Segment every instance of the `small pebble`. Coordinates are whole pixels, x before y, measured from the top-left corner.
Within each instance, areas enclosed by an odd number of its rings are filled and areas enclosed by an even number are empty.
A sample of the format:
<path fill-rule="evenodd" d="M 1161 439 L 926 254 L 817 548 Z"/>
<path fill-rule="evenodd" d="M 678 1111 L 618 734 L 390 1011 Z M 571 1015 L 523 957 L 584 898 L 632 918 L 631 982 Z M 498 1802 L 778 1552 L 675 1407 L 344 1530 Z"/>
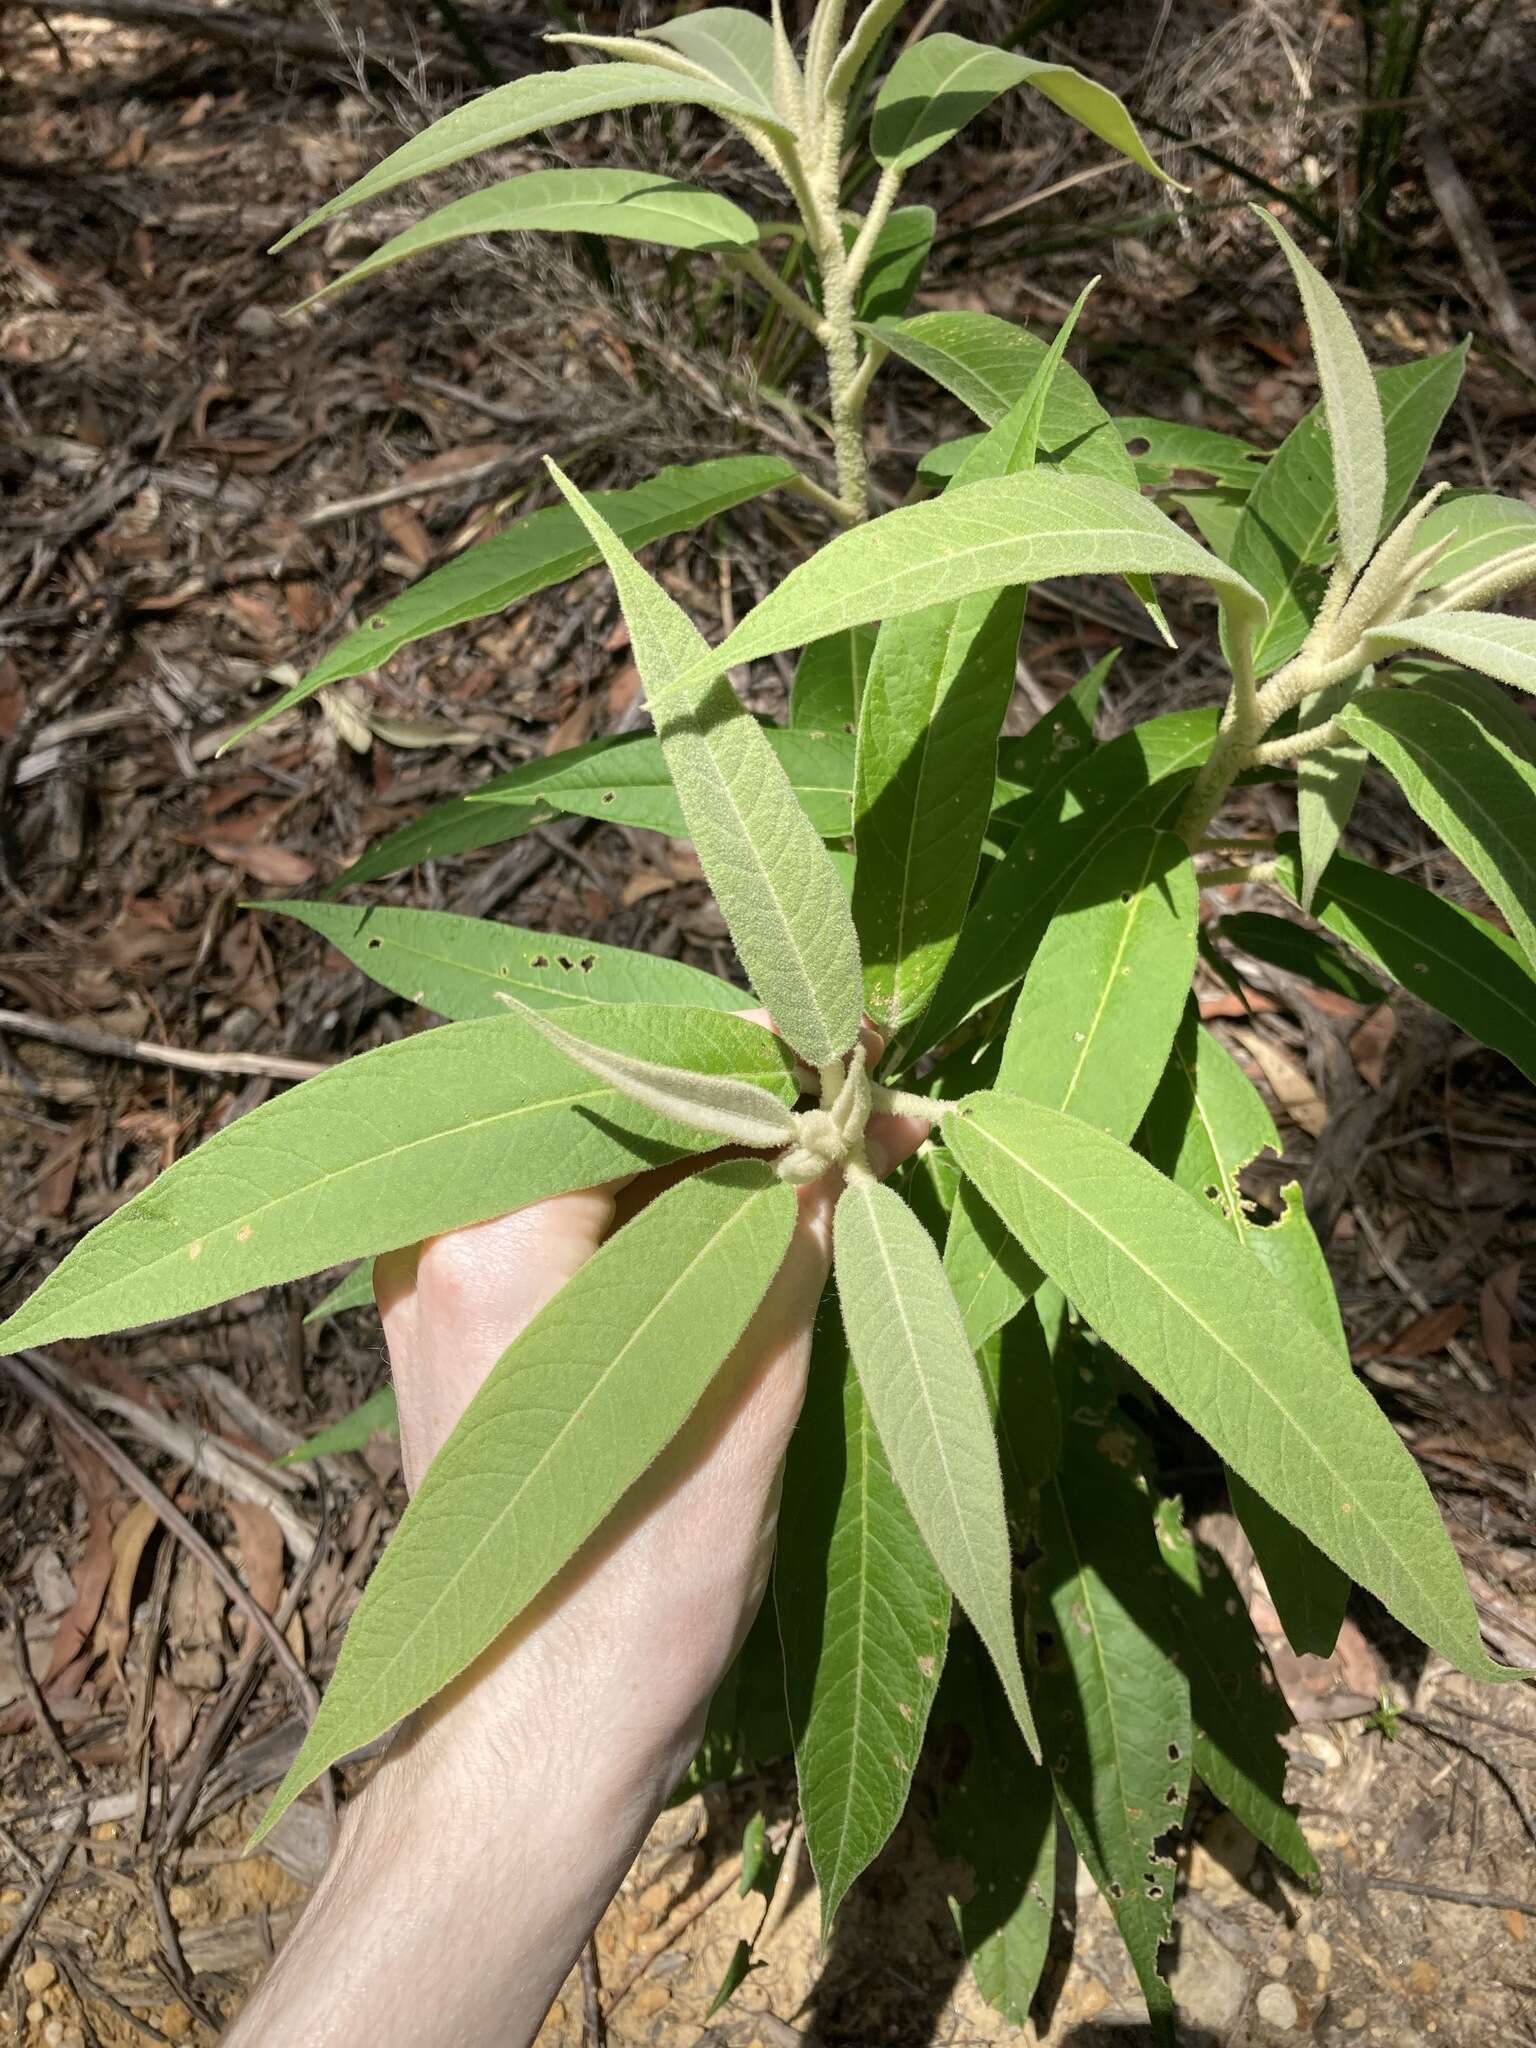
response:
<path fill-rule="evenodd" d="M 1256 2001 L 1256 2011 L 1265 2024 L 1278 2030 L 1289 2030 L 1295 2026 L 1298 2016 L 1298 2005 L 1293 1993 L 1283 1984 L 1271 1983 L 1261 1988 Z"/>
<path fill-rule="evenodd" d="M 1367 2020 L 1367 2014 L 1365 2008 L 1356 2006 L 1343 2016 L 1340 2024 L 1345 2031 L 1352 2032 L 1359 2031 L 1365 2027 Z"/>
<path fill-rule="evenodd" d="M 53 1986 L 57 1980 L 56 1965 L 45 1959 L 37 1958 L 23 1971 L 22 1982 L 27 1992 L 35 1998 Z"/>
<path fill-rule="evenodd" d="M 194 2022 L 192 2012 L 179 2000 L 173 2000 L 161 2010 L 157 2023 L 161 2031 L 172 2041 L 186 2039 L 192 2032 Z"/>

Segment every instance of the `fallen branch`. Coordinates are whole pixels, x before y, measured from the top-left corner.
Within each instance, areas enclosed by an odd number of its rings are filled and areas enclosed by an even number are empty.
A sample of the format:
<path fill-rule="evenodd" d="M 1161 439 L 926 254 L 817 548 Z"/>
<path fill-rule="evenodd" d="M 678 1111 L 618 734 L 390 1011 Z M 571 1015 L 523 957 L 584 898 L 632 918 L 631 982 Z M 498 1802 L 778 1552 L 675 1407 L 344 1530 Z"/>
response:
<path fill-rule="evenodd" d="M 9 1033 L 42 1041 L 94 1056 L 131 1060 L 209 1075 L 235 1075 L 302 1081 L 327 1071 L 331 1063 L 306 1061 L 275 1055 L 234 1052 L 205 1053 L 186 1048 L 158 1045 L 148 1040 L 131 1040 L 31 1013 L 0 1009 L 0 1034 Z"/>

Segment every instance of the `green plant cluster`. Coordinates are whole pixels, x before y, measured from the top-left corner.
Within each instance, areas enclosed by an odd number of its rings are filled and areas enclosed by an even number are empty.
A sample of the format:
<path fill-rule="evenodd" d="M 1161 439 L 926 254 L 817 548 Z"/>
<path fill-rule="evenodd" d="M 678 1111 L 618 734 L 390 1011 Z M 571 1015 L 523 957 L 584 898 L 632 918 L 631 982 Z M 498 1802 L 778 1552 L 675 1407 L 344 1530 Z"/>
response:
<path fill-rule="evenodd" d="M 1355 993 L 1402 986 L 1536 1077 L 1536 739 L 1502 684 L 1536 689 L 1536 623 L 1488 608 L 1536 570 L 1536 514 L 1512 499 L 1413 485 L 1460 380 L 1464 351 L 1373 371 L 1335 295 L 1268 215 L 1311 326 L 1322 401 L 1273 453 L 1171 421 L 1110 418 L 1053 341 L 980 313 L 908 314 L 934 217 L 896 204 L 903 176 L 1000 92 L 1025 84 L 1158 176 L 1120 102 L 1079 73 L 936 33 L 886 58 L 901 0 L 873 0 L 845 38 L 841 0 L 822 0 L 800 52 L 774 19 L 713 7 L 629 39 L 574 37 L 605 59 L 494 89 L 418 136 L 304 226 L 549 124 L 640 104 L 697 104 L 722 117 L 782 179 L 796 223 L 765 226 L 713 192 L 618 168 L 537 170 L 457 201 L 386 244 L 341 284 L 460 234 L 564 229 L 706 251 L 812 334 L 826 354 L 831 487 L 754 453 L 695 463 L 590 499 L 551 465 L 560 501 L 424 578 L 360 628 L 266 714 L 601 562 L 615 580 L 655 730 L 535 761 L 441 806 L 374 847 L 337 887 L 510 839 L 563 812 L 689 836 L 776 1035 L 741 1016 L 743 990 L 687 966 L 580 939 L 416 911 L 282 903 L 375 978 L 451 1021 L 352 1060 L 257 1109 L 182 1161 L 83 1241 L 0 1332 L 8 1346 L 88 1336 L 214 1304 L 667 1160 L 744 1147 L 675 1184 L 614 1235 L 504 1354 L 416 1493 L 352 1620 L 325 1700 L 269 1820 L 335 1761 L 394 1725 L 467 1666 L 569 1560 L 680 1427 L 744 1329 L 786 1251 L 798 1184 L 836 1174 L 835 1269 L 788 1469 L 773 1601 L 714 1706 L 700 1774 L 794 1751 L 806 1836 L 828 1921 L 899 1820 L 934 1710 L 967 1729 L 967 1768 L 942 1790 L 941 1835 L 976 1875 L 955 1916 L 985 1995 L 1022 2022 L 1044 1960 L 1059 1826 L 1110 1900 L 1162 2040 L 1175 2022 L 1158 1963 L 1174 1900 L 1163 1844 L 1198 1780 L 1302 1878 L 1316 1866 L 1283 1795 L 1282 1711 L 1232 1587 L 1159 1489 L 1147 1428 L 1165 1401 L 1220 1458 L 1292 1644 L 1329 1652 L 1355 1584 L 1466 1673 L 1495 1679 L 1457 1557 L 1417 1466 L 1351 1367 L 1326 1263 L 1295 1185 L 1272 1217 L 1244 1197 L 1242 1169 L 1279 1140 L 1260 1096 L 1193 1006 L 1201 887 L 1238 876 L 1271 886 L 1287 914 L 1244 911 L 1207 936 Z M 1232 683 L 1224 708 L 1155 716 L 1108 743 L 1092 732 L 1107 658 L 1024 738 L 1001 738 L 1030 583 L 1081 574 L 1122 576 L 1160 623 L 1153 578 L 1196 578 L 1215 598 Z M 782 488 L 809 495 L 838 530 L 713 647 L 634 553 Z M 977 415 L 978 432 L 923 459 L 909 503 L 870 518 L 861 420 L 873 380 L 893 355 L 927 373 Z M 1363 771 L 1373 761 L 1472 874 L 1509 929 L 1339 851 Z M 1298 832 L 1271 848 L 1221 835 L 1223 802 L 1251 774 L 1295 776 Z M 787 726 L 759 724 L 729 684 L 733 666 L 801 649 Z M 865 1141 L 872 1112 L 923 1117 L 931 1141 L 888 1182 Z M 858 216 L 841 199 L 872 159 L 872 197 Z M 887 1048 L 871 1072 L 858 1033 L 868 1014 Z M 324 1307 L 367 1298 L 364 1267 Z"/>

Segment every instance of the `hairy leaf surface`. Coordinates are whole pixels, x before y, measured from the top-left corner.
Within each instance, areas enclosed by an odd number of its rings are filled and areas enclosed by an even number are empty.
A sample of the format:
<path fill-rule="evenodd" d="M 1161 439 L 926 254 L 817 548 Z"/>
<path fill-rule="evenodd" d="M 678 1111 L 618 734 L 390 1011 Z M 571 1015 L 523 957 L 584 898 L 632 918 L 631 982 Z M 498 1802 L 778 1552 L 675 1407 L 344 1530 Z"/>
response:
<path fill-rule="evenodd" d="M 404 183 L 558 124 L 639 105 L 702 105 L 728 116 L 747 119 L 783 138 L 782 126 L 756 103 L 711 81 L 691 78 L 654 65 L 619 63 L 533 73 L 485 93 L 460 106 L 403 145 L 346 190 L 309 215 L 273 246 L 278 251 L 338 214 L 381 195 Z"/>
<path fill-rule="evenodd" d="M 200 1309 L 258 1287 L 277 1284 L 706 1148 L 709 1140 L 636 1104 L 596 1078 L 582 1077 L 522 1019 L 510 1017 L 450 1025 L 363 1054 L 259 1106 L 187 1156 L 91 1232 L 3 1327 L 3 1342 L 15 1346 L 86 1336 Z M 575 1012 L 585 1035 L 671 1064 L 755 1082 L 791 1103 L 797 1094 L 788 1047 L 759 1025 L 712 1011 L 615 1006 Z"/>
<path fill-rule="evenodd" d="M 849 1186 L 834 1212 L 834 1254 L 839 1296 L 853 1361 L 892 1473 L 941 1573 L 985 1643 L 1002 1680 L 1011 1708 L 1032 1750 L 1038 1747 L 1017 1653 L 1012 1600 L 1012 1566 L 998 1454 L 984 1389 L 934 1243 L 898 1195 L 880 1184 Z"/>
<path fill-rule="evenodd" d="M 1474 875 L 1504 915 L 1528 962 L 1536 962 L 1536 767 L 1465 710 L 1448 702 L 1410 691 L 1378 691 L 1350 705 L 1340 716 L 1346 728 L 1392 776 L 1422 819 Z"/>
<path fill-rule="evenodd" d="M 375 1307 L 373 1259 L 358 1262 L 303 1318 L 306 1327 L 332 1316 L 363 1306 Z"/>
<path fill-rule="evenodd" d="M 1536 693 L 1536 619 L 1509 614 L 1469 611 L 1439 613 L 1429 612 L 1388 627 L 1377 628 L 1366 636 L 1367 647 L 1383 656 L 1413 648 L 1423 649 L 1520 689 Z"/>
<path fill-rule="evenodd" d="M 1338 516 L 1327 427 L 1321 407 L 1309 412 L 1273 454 L 1251 494 L 1233 537 L 1230 562 L 1263 596 L 1270 614 L 1253 641 L 1256 673 L 1262 677 L 1277 668 L 1299 650 L 1320 599 Z M 1406 503 L 1438 428 L 1458 390 L 1466 354 L 1465 345 L 1446 354 L 1373 372 L 1386 437 L 1387 469 L 1383 524 L 1394 523 Z"/>
<path fill-rule="evenodd" d="M 835 1294 L 829 1288 L 818 1317 L 806 1399 L 787 1457 L 774 1581 L 806 1842 L 822 1896 L 823 1937 L 847 1891 L 886 1843 L 905 1806 L 947 1645 L 950 1595 L 893 1478 L 851 1360 Z"/>
<path fill-rule="evenodd" d="M 903 51 L 880 89 L 872 114 L 871 147 L 880 164 L 905 170 L 940 148 L 1001 93 L 1024 83 L 1039 91 L 1083 127 L 1165 183 L 1176 183 L 1150 156 L 1122 102 L 1111 91 L 1067 65 L 1040 61 L 943 32 L 922 38 Z"/>
<path fill-rule="evenodd" d="M 402 648 L 449 627 L 491 616 L 598 563 L 600 553 L 568 505 L 557 505 L 534 512 L 495 537 L 470 548 L 416 582 L 341 641 L 319 664 L 224 743 L 230 747 L 272 718 L 302 702 L 326 684 L 373 672 Z M 777 457 L 735 456 L 668 468 L 628 489 L 592 493 L 591 501 L 628 545 L 635 548 L 693 527 L 795 478 L 794 466 Z"/>
<path fill-rule="evenodd" d="M 322 1429 L 275 1460 L 276 1465 L 287 1466 L 365 1449 L 372 1436 L 380 1433 L 398 1439 L 399 1433 L 396 1399 L 393 1388 L 386 1385 L 346 1415 Z M 369 1283 L 370 1300 L 372 1292 L 370 1274 Z"/>
<path fill-rule="evenodd" d="M 1302 876 L 1302 908 L 1310 911 L 1319 880 L 1338 847 L 1363 781 L 1367 758 L 1364 748 L 1344 742 L 1302 755 L 1296 762 L 1298 827 L 1298 843 Z M 1304 704 L 1297 724 L 1302 734 L 1334 717 L 1356 694 L 1374 686 L 1374 669 L 1367 668 L 1358 676 L 1332 686 Z"/>
<path fill-rule="evenodd" d="M 1056 575 L 1133 572 L 1194 577 L 1210 583 L 1226 604 L 1257 613 L 1263 608 L 1250 587 L 1131 488 L 1101 479 L 1037 469 L 951 489 L 937 499 L 903 507 L 836 536 L 757 605 L 718 648 L 684 672 L 683 684 L 697 684 L 713 673 L 867 621 L 898 617 L 931 604 L 936 576 L 951 599 Z"/>
<path fill-rule="evenodd" d="M 1426 549 L 1446 539 L 1452 543 L 1423 577 L 1419 588 L 1436 589 L 1462 576 L 1536 544 L 1536 510 L 1520 499 L 1471 491 L 1449 493 L 1429 511 L 1417 533 L 1416 546 Z"/>
<path fill-rule="evenodd" d="M 1378 1004 L 1386 993 L 1379 979 L 1363 970 L 1326 934 L 1302 924 L 1264 912 L 1240 912 L 1222 918 L 1213 930 L 1233 947 L 1271 965 L 1364 1004 Z"/>
<path fill-rule="evenodd" d="M 1482 1648 L 1476 1616 L 1460 1566 L 1425 1481 L 1386 1418 L 1359 1382 L 1340 1374 L 1326 1340 L 1295 1314 L 1289 1294 L 1204 1205 L 1129 1150 L 1079 1121 L 1014 1097 L 972 1096 L 945 1125 L 963 1170 L 1095 1329 L 1202 1433 L 1226 1462 L 1413 1631 L 1470 1675 L 1500 1675 Z"/>
<path fill-rule="evenodd" d="M 1165 484 L 1184 471 L 1205 475 L 1232 489 L 1246 493 L 1258 482 L 1268 453 L 1232 435 L 1178 421 L 1150 417 L 1116 415 L 1113 421 L 1135 465 L 1138 480 L 1144 484 Z"/>
<path fill-rule="evenodd" d="M 806 728 L 830 733 L 851 732 L 857 726 L 859 703 L 877 638 L 877 626 L 867 623 L 807 644 L 796 666 L 789 711 L 790 729 Z"/>
<path fill-rule="evenodd" d="M 556 479 L 594 536 L 615 579 L 652 715 L 692 839 L 751 982 L 794 1048 L 817 1065 L 846 1053 L 856 1040 L 861 1012 L 859 957 L 848 901 L 829 857 L 760 728 L 739 700 L 696 629 L 667 593 L 644 571 L 605 522 L 556 470 Z"/>
<path fill-rule="evenodd" d="M 430 1466 L 365 1589 L 317 1717 L 262 1823 L 262 1833 L 326 1766 L 390 1728 L 461 1672 L 546 1587 L 676 1435 L 745 1328 L 786 1252 L 795 1217 L 795 1196 L 762 1162 L 737 1160 L 707 1169 L 666 1191 L 599 1249 L 502 1354 Z"/>
<path fill-rule="evenodd" d="M 773 99 L 773 32 L 768 21 L 742 8 L 712 6 L 636 32 L 638 40 L 664 43 L 711 74 L 725 89 L 754 104 L 765 119 L 776 120 Z"/>

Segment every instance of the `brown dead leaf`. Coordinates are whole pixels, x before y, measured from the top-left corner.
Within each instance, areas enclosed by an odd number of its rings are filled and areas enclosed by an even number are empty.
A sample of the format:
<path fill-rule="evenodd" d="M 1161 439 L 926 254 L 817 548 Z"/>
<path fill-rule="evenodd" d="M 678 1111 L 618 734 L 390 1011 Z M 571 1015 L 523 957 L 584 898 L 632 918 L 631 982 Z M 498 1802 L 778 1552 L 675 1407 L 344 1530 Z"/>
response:
<path fill-rule="evenodd" d="M 113 1571 L 114 1557 L 111 1520 L 105 1512 L 93 1511 L 85 1547 L 73 1570 L 74 1602 L 62 1619 L 53 1642 L 50 1661 L 41 1681 L 45 1688 L 53 1683 L 91 1641 Z"/>
<path fill-rule="evenodd" d="M 1484 1351 L 1490 1363 L 1503 1380 L 1514 1380 L 1516 1373 L 1512 1344 L 1523 1262 L 1517 1257 L 1501 1267 L 1484 1282 L 1479 1300 L 1480 1330 Z"/>
<path fill-rule="evenodd" d="M 652 868 L 643 868 L 634 872 L 623 888 L 621 896 L 621 906 L 627 909 L 651 896 L 670 891 L 675 885 L 671 876 L 663 874 Z"/>
<path fill-rule="evenodd" d="M 165 1765 L 174 1762 L 184 1751 L 191 1735 L 194 1717 L 192 1705 L 185 1693 L 168 1676 L 156 1675 L 153 1688 L 152 1725 L 156 1753 Z"/>
<path fill-rule="evenodd" d="M 1268 1012 L 1278 1012 L 1281 1006 L 1274 998 L 1258 990 L 1246 989 L 1246 997 L 1230 990 L 1215 991 L 1201 994 L 1198 999 L 1201 1020 L 1224 1019 L 1237 1019 L 1253 1014 Z"/>
<path fill-rule="evenodd" d="M 1248 1029 L 1238 1029 L 1233 1034 L 1250 1056 L 1279 1108 L 1299 1128 L 1314 1137 L 1320 1135 L 1327 1121 L 1326 1110 L 1304 1068 L 1287 1052 L 1263 1033 Z"/>
<path fill-rule="evenodd" d="M 1379 1090 L 1383 1083 L 1386 1058 L 1396 1031 L 1397 1016 L 1390 1004 L 1382 1003 L 1349 1039 L 1349 1048 L 1357 1069 L 1371 1088 Z"/>
<path fill-rule="evenodd" d="M 511 443 L 485 441 L 469 443 L 408 466 L 402 474 L 401 481 L 414 484 L 440 483 L 447 486 L 466 471 L 490 462 L 512 458 L 518 452 Z"/>
<path fill-rule="evenodd" d="M 582 744 L 592 736 L 596 708 L 591 697 L 583 694 L 548 734 L 544 751 L 548 757 Z"/>
<path fill-rule="evenodd" d="M 199 842 L 215 858 L 232 867 L 240 868 L 267 886 L 302 887 L 314 878 L 315 866 L 309 859 L 293 850 L 273 845 L 242 844 L 223 834 L 208 834 Z"/>
<path fill-rule="evenodd" d="M 258 1605 L 269 1614 L 275 1613 L 281 1597 L 284 1582 L 283 1541 L 279 1525 L 269 1509 L 261 1504 L 230 1499 L 227 1503 L 227 1510 L 235 1527 L 242 1576 Z"/>
<path fill-rule="evenodd" d="M 132 1505 L 112 1533 L 113 1568 L 96 1634 L 97 1649 L 106 1655 L 119 1682 L 126 1686 L 123 1664 L 131 1636 L 134 1587 L 146 1547 L 159 1525 L 155 1508 L 147 1502 L 139 1501 Z"/>
<path fill-rule="evenodd" d="M 378 514 L 379 524 L 390 541 L 418 568 L 425 568 L 435 556 L 435 545 L 420 518 L 403 503 L 381 507 Z"/>
<path fill-rule="evenodd" d="M 247 635 L 266 645 L 280 641 L 288 635 L 289 627 L 278 608 L 275 596 L 269 591 L 255 590 L 230 590 L 225 594 L 224 603 Z"/>
<path fill-rule="evenodd" d="M 1430 1357 L 1442 1350 L 1467 1319 L 1471 1309 L 1464 1303 L 1449 1303 L 1415 1316 L 1400 1332 L 1389 1338 L 1379 1338 L 1361 1346 L 1355 1354 L 1358 1358 L 1386 1355 L 1415 1359 Z"/>
<path fill-rule="evenodd" d="M 284 584 L 284 600 L 291 621 L 298 630 L 307 633 L 319 631 L 330 618 L 330 605 L 321 586 L 311 581 L 295 580 Z"/>

